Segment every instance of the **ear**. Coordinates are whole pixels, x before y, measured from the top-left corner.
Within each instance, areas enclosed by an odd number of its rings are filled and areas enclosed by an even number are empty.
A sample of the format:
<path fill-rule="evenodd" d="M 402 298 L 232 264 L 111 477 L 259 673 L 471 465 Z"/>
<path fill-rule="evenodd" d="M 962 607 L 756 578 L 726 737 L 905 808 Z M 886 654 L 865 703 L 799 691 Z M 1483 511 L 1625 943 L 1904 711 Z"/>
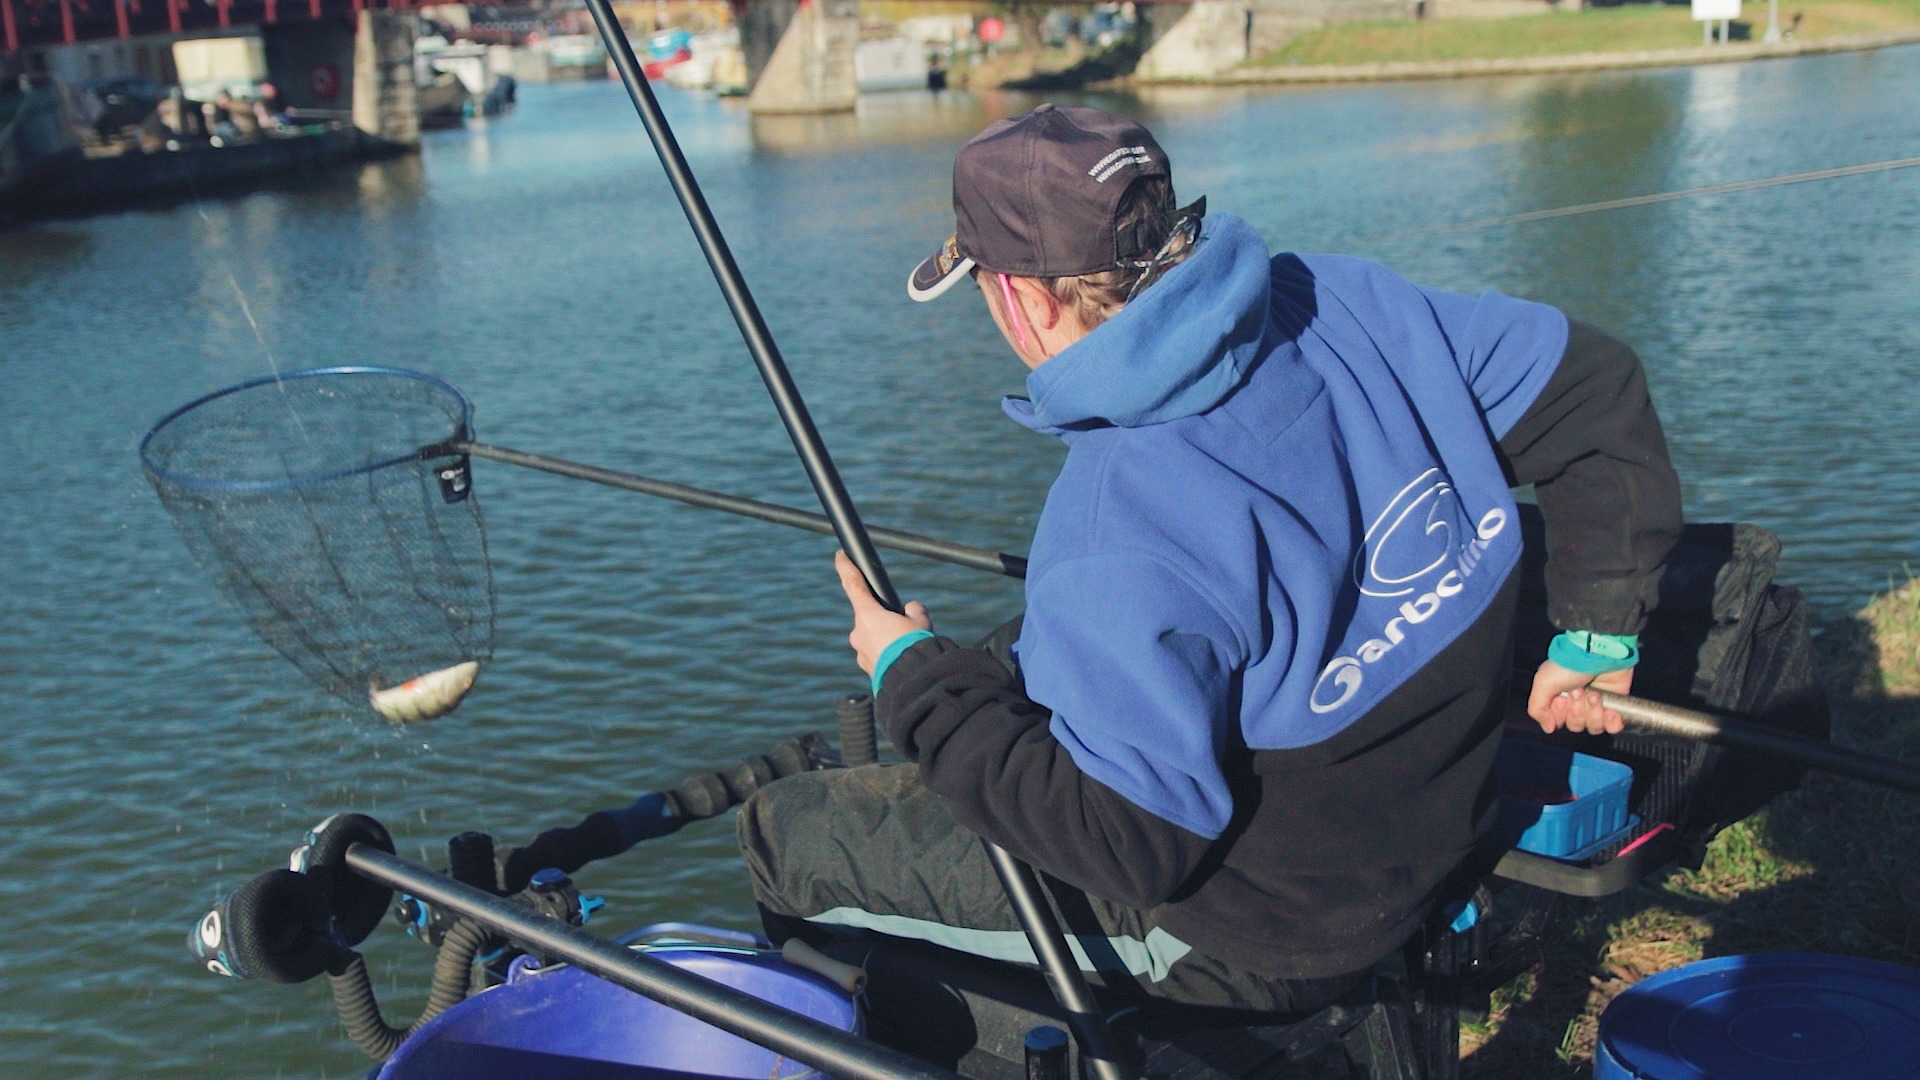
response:
<path fill-rule="evenodd" d="M 1036 279 L 1010 275 L 1010 282 L 1016 299 L 1031 325 L 1052 331 L 1059 323 L 1063 310 L 1061 305 L 1052 292 Z"/>

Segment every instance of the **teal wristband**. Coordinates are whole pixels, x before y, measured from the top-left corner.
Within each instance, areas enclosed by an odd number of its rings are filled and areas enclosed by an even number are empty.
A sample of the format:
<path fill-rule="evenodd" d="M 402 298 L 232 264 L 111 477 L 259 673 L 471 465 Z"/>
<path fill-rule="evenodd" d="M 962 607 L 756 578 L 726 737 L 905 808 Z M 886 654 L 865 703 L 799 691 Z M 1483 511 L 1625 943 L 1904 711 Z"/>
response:
<path fill-rule="evenodd" d="M 1636 667 L 1639 658 L 1638 635 L 1610 635 L 1581 630 L 1570 630 L 1557 635 L 1549 645 L 1547 658 L 1555 664 L 1581 674 L 1597 675 Z"/>
<path fill-rule="evenodd" d="M 926 630 L 915 630 L 898 637 L 885 648 L 877 659 L 872 675 L 872 691 L 875 697 L 879 695 L 883 677 L 892 664 L 908 649 L 919 642 L 936 636 L 931 632 Z"/>

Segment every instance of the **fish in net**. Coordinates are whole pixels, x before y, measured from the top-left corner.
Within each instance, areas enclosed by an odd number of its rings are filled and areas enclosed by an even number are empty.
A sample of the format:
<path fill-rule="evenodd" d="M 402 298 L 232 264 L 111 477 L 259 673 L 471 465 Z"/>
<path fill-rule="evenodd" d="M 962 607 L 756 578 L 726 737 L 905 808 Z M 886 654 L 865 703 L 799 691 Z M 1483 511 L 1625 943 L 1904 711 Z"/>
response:
<path fill-rule="evenodd" d="M 431 376 L 393 368 L 337 366 L 254 380 L 209 394 L 168 414 L 144 437 L 140 450 L 144 471 L 193 555 L 258 634 L 323 688 L 395 721 L 432 719 L 457 707 L 492 654 L 495 598 L 480 507 L 472 489 L 469 459 L 457 447 L 470 438 L 471 407 L 459 390 Z"/>

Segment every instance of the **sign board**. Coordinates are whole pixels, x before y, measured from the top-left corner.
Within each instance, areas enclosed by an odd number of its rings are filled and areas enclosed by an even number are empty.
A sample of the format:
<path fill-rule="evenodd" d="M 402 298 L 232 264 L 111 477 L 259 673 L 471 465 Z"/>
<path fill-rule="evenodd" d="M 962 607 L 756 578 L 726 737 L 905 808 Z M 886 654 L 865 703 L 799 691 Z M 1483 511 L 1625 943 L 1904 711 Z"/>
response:
<path fill-rule="evenodd" d="M 1731 20 L 1739 18 L 1741 13 L 1741 0 L 1691 0 L 1691 12 L 1693 21 Z"/>
<path fill-rule="evenodd" d="M 992 15 L 981 19 L 978 25 L 977 34 L 982 42 L 990 44 L 1000 41 L 1005 36 L 1005 26 L 1004 21 Z"/>
<path fill-rule="evenodd" d="M 308 71 L 308 87 L 314 98 L 324 102 L 330 102 L 336 99 L 342 91 L 339 69 L 333 63 L 321 62 L 313 65 Z"/>

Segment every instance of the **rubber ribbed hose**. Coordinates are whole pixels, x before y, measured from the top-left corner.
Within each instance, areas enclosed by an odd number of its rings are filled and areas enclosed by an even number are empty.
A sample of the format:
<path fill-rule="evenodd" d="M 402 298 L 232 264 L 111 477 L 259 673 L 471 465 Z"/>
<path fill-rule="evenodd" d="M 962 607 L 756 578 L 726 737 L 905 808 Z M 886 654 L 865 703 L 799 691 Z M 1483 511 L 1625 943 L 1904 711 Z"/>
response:
<path fill-rule="evenodd" d="M 467 998 L 471 966 L 489 932 L 478 925 L 462 919 L 448 931 L 437 956 L 428 1003 L 417 1019 L 405 1029 L 390 1026 L 381 1015 L 363 958 L 357 953 L 344 971 L 329 976 L 337 1013 L 350 1039 L 367 1055 L 377 1061 L 385 1061 L 403 1041 L 431 1019 Z"/>

